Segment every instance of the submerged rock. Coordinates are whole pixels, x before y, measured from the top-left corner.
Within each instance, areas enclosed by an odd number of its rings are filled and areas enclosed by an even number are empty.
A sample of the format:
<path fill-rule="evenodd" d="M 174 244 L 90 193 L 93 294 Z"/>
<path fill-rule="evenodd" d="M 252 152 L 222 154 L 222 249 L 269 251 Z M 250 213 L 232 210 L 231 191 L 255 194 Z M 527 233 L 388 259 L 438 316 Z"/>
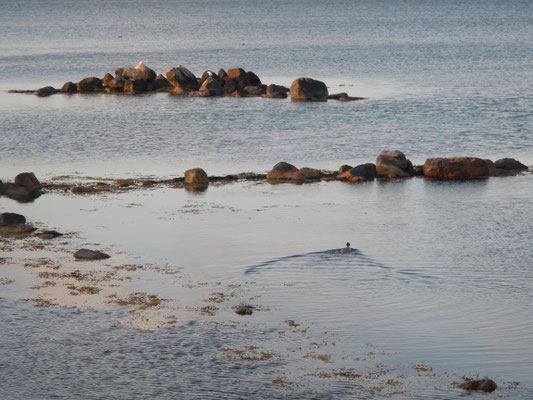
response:
<path fill-rule="evenodd" d="M 459 387 L 469 391 L 475 391 L 494 392 L 498 387 L 496 383 L 490 379 L 486 378 L 479 380 L 470 380 L 464 383 L 459 385 Z"/>
<path fill-rule="evenodd" d="M 110 256 L 109 255 L 99 251 L 97 251 L 86 249 L 80 249 L 73 254 L 74 258 L 78 260 L 98 260 L 110 258 Z"/>
<path fill-rule="evenodd" d="M 413 176 L 414 173 L 412 164 L 401 151 L 395 150 L 382 151 L 377 157 L 376 166 L 376 173 L 378 177 L 387 178 L 407 178 Z"/>
<path fill-rule="evenodd" d="M 248 305 L 240 305 L 235 308 L 235 313 L 239 315 L 252 315 L 255 308 L 255 307 Z"/>
<path fill-rule="evenodd" d="M 38 234 L 39 238 L 44 239 L 46 240 L 55 238 L 61 236 L 63 236 L 63 234 L 58 232 L 54 230 L 44 230 Z"/>
<path fill-rule="evenodd" d="M 336 100 L 348 102 L 349 101 L 364 100 L 364 98 L 362 97 L 353 97 L 348 95 L 348 94 L 344 92 L 342 93 L 332 94 L 327 96 L 327 99 L 331 99 Z"/>
<path fill-rule="evenodd" d="M 290 91 L 291 99 L 299 101 L 326 101 L 328 94 L 328 90 L 324 82 L 323 82 L 309 78 L 298 78 L 291 84 Z"/>
<path fill-rule="evenodd" d="M 207 185 L 209 184 L 209 180 L 208 176 L 204 170 L 200 168 L 195 168 L 186 171 L 184 177 L 185 183 L 189 184 L 198 185 Z"/>
<path fill-rule="evenodd" d="M 269 180 L 283 180 L 302 181 L 306 178 L 301 174 L 300 170 L 293 165 L 286 162 L 278 162 L 272 169 L 272 170 L 267 173 L 266 178 Z"/>
<path fill-rule="evenodd" d="M 490 168 L 488 163 L 482 159 L 474 157 L 454 157 L 450 158 L 433 158 L 427 159 L 424 165 L 424 175 L 427 177 L 439 179 L 470 179 L 487 178 L 490 174 Z"/>

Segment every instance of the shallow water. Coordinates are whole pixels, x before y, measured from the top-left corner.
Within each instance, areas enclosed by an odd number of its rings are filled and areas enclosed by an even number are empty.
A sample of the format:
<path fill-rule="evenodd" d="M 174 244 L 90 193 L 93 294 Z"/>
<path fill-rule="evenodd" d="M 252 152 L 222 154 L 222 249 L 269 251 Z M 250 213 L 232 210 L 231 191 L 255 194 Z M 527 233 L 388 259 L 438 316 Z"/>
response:
<path fill-rule="evenodd" d="M 533 336 L 531 261 L 533 180 L 531 174 L 469 182 L 405 181 L 351 185 L 336 182 L 296 185 L 234 183 L 195 194 L 171 187 L 97 196 L 46 193 L 34 203 L 20 204 L 0 197 L 0 210 L 23 213 L 33 225 L 76 233 L 71 243 L 106 249 L 117 262 L 149 263 L 184 273 L 173 280 L 152 270 L 133 273 L 124 290 L 156 293 L 172 305 L 162 309 L 178 320 L 177 326 L 151 331 L 123 322 L 132 316 L 118 306 L 36 309 L 24 299 L 34 296 L 35 272 L 22 266 L 25 259 L 41 255 L 24 250 L 2 251 L 1 257 L 14 257 L 0 265 L 0 279 L 15 279 L 14 283 L 0 285 L 1 398 L 351 398 L 459 398 L 465 395 L 451 384 L 465 376 L 490 376 L 501 388 L 490 397 L 532 398 Z M 400 149 L 416 164 L 432 156 L 470 155 L 494 159 L 509 156 L 533 166 L 533 51 L 533 22 L 530 2 L 393 1 L 272 2 L 182 1 L 122 2 L 0 1 L 0 148 L 2 156 L 0 179 L 8 181 L 21 171 L 34 171 L 41 180 L 57 175 L 181 177 L 184 170 L 201 165 L 210 175 L 266 170 L 282 159 L 298 165 L 336 170 L 340 165 L 374 161 L 381 149 Z M 116 66 L 133 66 L 140 60 L 160 73 L 179 62 L 196 73 L 240 66 L 257 73 L 265 83 L 289 84 L 299 75 L 325 80 L 332 91 L 369 98 L 363 101 L 308 104 L 252 98 L 188 99 L 159 94 L 138 96 L 60 95 L 45 98 L 7 93 L 7 89 L 30 89 L 112 72 Z M 189 311 L 205 305 L 206 295 L 240 286 L 212 317 Z M 232 308 L 244 301 L 260 308 L 250 317 L 236 317 Z M 333 252 L 349 240 L 358 252 L 343 254 Z M 356 379 L 334 374 L 347 371 L 364 375 Z M 60 253 L 57 257 L 68 265 L 70 254 Z M 254 361 L 240 359 L 241 350 Z"/>

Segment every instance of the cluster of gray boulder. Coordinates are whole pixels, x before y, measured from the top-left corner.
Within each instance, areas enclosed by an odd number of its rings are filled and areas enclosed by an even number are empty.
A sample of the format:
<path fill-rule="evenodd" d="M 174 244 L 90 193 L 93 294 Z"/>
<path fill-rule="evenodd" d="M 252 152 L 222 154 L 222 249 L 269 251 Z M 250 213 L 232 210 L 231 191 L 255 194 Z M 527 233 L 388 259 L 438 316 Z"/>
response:
<path fill-rule="evenodd" d="M 166 92 L 173 95 L 195 97 L 216 97 L 223 96 L 244 97 L 287 98 L 289 92 L 292 100 L 299 101 L 325 101 L 329 99 L 344 101 L 360 100 L 362 97 L 351 97 L 345 93 L 329 94 L 326 83 L 309 78 L 297 78 L 289 88 L 275 84 L 265 85 L 255 73 L 241 68 L 233 68 L 228 70 L 220 69 L 217 74 L 207 69 L 200 77 L 196 77 L 191 71 L 180 65 L 166 70 L 166 76 L 158 74 L 140 61 L 137 66 L 130 68 L 116 68 L 114 76 L 108 73 L 101 79 L 97 77 L 87 77 L 76 83 L 68 81 L 59 89 L 48 86 L 39 89 L 34 92 L 35 96 L 44 97 L 59 93 L 97 93 L 120 94 L 133 94 Z"/>

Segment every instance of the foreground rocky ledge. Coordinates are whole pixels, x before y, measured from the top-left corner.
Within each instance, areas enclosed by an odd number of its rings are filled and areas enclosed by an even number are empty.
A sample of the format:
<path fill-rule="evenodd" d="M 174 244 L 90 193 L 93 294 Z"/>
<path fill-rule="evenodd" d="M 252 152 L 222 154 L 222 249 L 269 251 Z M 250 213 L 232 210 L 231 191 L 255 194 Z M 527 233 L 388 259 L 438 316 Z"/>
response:
<path fill-rule="evenodd" d="M 240 97 L 287 98 L 290 91 L 291 100 L 300 101 L 326 101 L 330 99 L 345 101 L 361 100 L 361 97 L 352 97 L 345 93 L 329 94 L 326 83 L 309 78 L 298 78 L 292 84 L 290 89 L 279 85 L 265 85 L 255 73 L 241 68 L 233 68 L 228 70 L 220 69 L 217 74 L 207 69 L 200 77 L 196 77 L 191 71 L 181 65 L 167 69 L 164 75 L 158 74 L 141 62 L 133 68 L 116 68 L 114 76 L 107 72 L 103 78 L 93 77 L 87 77 L 76 83 L 68 81 L 59 90 L 49 85 L 33 91 L 23 90 L 10 90 L 9 93 L 32 93 L 39 97 L 45 97 L 59 93 L 71 94 L 78 93 L 135 94 L 165 92 L 172 95 L 194 97 L 214 97 L 227 96 Z"/>
<path fill-rule="evenodd" d="M 185 171 L 184 176 L 170 179 L 157 180 L 144 178 L 130 179 L 88 178 L 92 183 L 80 184 L 64 181 L 69 179 L 54 178 L 51 182 L 40 183 L 34 174 L 27 172 L 17 175 L 13 183 L 0 181 L 0 194 L 20 202 L 31 202 L 40 196 L 43 190 L 65 192 L 76 194 L 95 194 L 109 192 L 119 192 L 158 186 L 165 186 L 183 188 L 191 192 L 200 192 L 206 190 L 210 184 L 220 185 L 240 181 L 266 181 L 273 184 L 282 183 L 294 183 L 298 184 L 322 181 L 342 181 L 352 183 L 371 181 L 375 179 L 386 180 L 406 179 L 414 177 L 423 177 L 429 179 L 449 180 L 482 179 L 498 176 L 510 176 L 530 171 L 528 167 L 513 158 L 505 158 L 495 161 L 473 157 L 429 158 L 424 165 L 414 166 L 400 150 L 386 150 L 379 154 L 375 163 L 366 163 L 355 166 L 343 165 L 336 171 L 327 171 L 308 167 L 298 168 L 288 162 L 278 162 L 267 174 L 243 173 L 220 176 L 210 176 L 201 168 L 195 168 Z"/>

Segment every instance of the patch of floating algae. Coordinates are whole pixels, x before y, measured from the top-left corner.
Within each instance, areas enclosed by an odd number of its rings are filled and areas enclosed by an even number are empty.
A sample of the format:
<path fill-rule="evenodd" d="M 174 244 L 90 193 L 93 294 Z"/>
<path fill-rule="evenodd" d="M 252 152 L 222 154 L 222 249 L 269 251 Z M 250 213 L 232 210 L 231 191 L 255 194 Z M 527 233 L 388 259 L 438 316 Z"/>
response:
<path fill-rule="evenodd" d="M 263 351 L 262 351 L 256 346 L 246 346 L 242 349 L 226 348 L 220 348 L 221 358 L 226 359 L 237 361 L 243 361 L 250 362 L 263 361 L 274 360 L 278 361 L 281 360 L 279 354 Z"/>
<path fill-rule="evenodd" d="M 149 308 L 155 307 L 159 307 L 165 299 L 161 299 L 156 296 L 158 295 L 149 295 L 145 293 L 135 293 L 126 298 L 119 298 L 115 295 L 107 296 L 110 300 L 108 303 L 116 304 L 122 306 L 131 306 L 138 310 L 145 310 Z"/>

